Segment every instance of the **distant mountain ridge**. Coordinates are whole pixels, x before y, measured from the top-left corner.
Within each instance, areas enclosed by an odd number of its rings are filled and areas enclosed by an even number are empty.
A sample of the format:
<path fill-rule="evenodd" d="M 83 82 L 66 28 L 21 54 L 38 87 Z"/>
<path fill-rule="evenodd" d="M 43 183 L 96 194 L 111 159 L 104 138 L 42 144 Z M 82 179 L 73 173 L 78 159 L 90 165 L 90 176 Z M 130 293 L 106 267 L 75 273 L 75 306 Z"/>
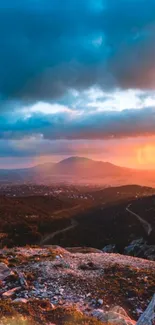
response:
<path fill-rule="evenodd" d="M 51 184 L 54 182 L 62 183 L 60 182 L 85 183 L 102 183 L 108 185 L 114 185 L 131 184 L 135 183 L 139 184 L 155 186 L 155 171 L 142 171 L 123 167 L 117 166 L 109 162 L 97 161 L 83 157 L 73 156 L 56 163 L 51 162 L 38 165 L 29 168 L 15 169 L 0 169 L 0 183 L 21 183 L 25 182 L 40 183 L 47 183 Z"/>

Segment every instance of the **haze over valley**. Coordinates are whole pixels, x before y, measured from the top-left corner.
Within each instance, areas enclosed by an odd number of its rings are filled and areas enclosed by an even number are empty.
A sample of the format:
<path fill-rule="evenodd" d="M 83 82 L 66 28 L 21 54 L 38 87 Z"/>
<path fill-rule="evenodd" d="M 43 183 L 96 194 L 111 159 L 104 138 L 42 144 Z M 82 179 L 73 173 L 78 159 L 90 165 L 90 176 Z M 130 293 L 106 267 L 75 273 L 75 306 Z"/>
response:
<path fill-rule="evenodd" d="M 69 157 L 57 163 L 46 163 L 42 164 L 32 167 L 21 169 L 0 169 L 0 181 L 3 185 L 9 183 L 13 184 L 20 183 L 18 184 L 27 183 L 45 184 L 52 185 L 53 183 L 76 184 L 89 184 L 109 186 L 114 186 L 128 184 L 138 184 L 148 186 L 155 186 L 155 170 L 139 170 L 130 168 L 120 167 L 108 162 L 96 161 L 87 158 L 74 156 L 73 157 Z"/>

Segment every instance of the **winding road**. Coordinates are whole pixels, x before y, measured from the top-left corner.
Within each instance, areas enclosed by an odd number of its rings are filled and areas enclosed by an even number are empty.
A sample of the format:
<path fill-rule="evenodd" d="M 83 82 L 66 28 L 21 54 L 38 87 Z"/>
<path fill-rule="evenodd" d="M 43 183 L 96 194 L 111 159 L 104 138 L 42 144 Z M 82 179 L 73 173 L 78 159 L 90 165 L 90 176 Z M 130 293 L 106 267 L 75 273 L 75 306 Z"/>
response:
<path fill-rule="evenodd" d="M 134 216 L 139 220 L 148 236 L 150 235 L 153 229 L 150 223 L 149 223 L 144 219 L 130 209 L 130 208 L 132 204 L 131 203 L 126 207 L 126 211 L 127 211 Z"/>
<path fill-rule="evenodd" d="M 60 230 L 58 230 L 50 234 L 43 239 L 40 244 L 43 245 L 47 244 L 47 243 L 53 239 L 56 235 L 62 234 L 74 228 L 78 225 L 78 223 L 75 219 L 71 219 L 71 225 L 67 227 Z"/>
<path fill-rule="evenodd" d="M 50 241 L 57 235 L 64 233 L 74 228 L 78 225 L 78 223 L 75 219 L 71 218 L 70 217 L 70 222 L 71 222 L 70 226 L 68 226 L 64 228 L 51 233 L 43 237 L 41 241 L 40 240 L 40 245 L 45 245 Z M 80 207 L 81 209 L 81 205 L 77 205 L 75 206 L 71 207 L 73 208 L 61 209 L 59 210 L 54 212 L 52 216 L 52 217 L 56 216 L 57 217 L 60 215 L 68 213 L 73 213 L 77 212 Z"/>

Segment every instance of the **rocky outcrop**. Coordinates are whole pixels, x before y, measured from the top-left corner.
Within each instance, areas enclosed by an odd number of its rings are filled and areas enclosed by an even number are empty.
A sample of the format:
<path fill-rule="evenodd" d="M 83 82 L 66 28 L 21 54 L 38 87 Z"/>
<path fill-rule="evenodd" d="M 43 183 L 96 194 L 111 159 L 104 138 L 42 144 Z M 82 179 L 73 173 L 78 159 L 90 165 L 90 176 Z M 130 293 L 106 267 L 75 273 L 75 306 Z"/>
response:
<path fill-rule="evenodd" d="M 129 245 L 124 248 L 124 255 L 126 255 L 143 258 L 146 259 L 155 261 L 155 245 L 151 245 L 146 242 L 143 238 L 138 238 L 140 239 L 133 240 Z M 102 249 L 102 252 L 107 253 L 118 253 L 117 249 L 115 244 L 109 244 Z"/>
<path fill-rule="evenodd" d="M 138 321 L 136 325 L 154 325 L 155 323 L 155 293 L 149 305 L 146 310 L 141 316 Z"/>
<path fill-rule="evenodd" d="M 124 254 L 127 255 L 139 257 L 151 260 L 155 260 L 155 245 L 148 245 L 144 239 L 142 238 L 138 238 L 140 239 L 134 240 L 124 249 Z"/>
<path fill-rule="evenodd" d="M 106 246 L 101 250 L 105 253 L 116 253 L 117 252 L 116 247 L 116 245 L 114 244 L 110 244 Z"/>
<path fill-rule="evenodd" d="M 5 315 L 5 310 L 12 308 L 18 311 L 22 314 L 22 308 L 28 312 L 32 311 L 33 316 L 40 307 L 40 317 L 42 317 L 42 312 L 45 308 L 44 317 L 48 319 L 49 314 L 60 312 L 60 308 L 65 310 L 74 306 L 81 313 L 82 317 L 91 317 L 94 322 L 84 322 L 87 324 L 95 324 L 114 325 L 135 325 L 137 320 L 147 307 L 149 305 L 149 307 L 140 319 L 141 323 L 137 325 L 153 325 L 154 318 L 155 296 L 150 304 L 154 291 L 155 279 L 155 262 L 129 256 L 96 252 L 90 253 L 82 252 L 72 253 L 66 250 L 56 246 L 44 247 L 31 247 L 8 249 L 7 251 L 1 250 L 1 255 L 5 257 L 6 264 L 0 262 L 0 309 L 4 310 L 2 315 Z M 57 320 L 56 325 L 65 325 Z M 119 306 L 126 306 L 126 311 Z M 46 321 L 42 324 L 50 325 Z M 151 322 L 145 323 L 146 319 Z M 83 323 L 74 322 L 78 325 Z M 52 319 L 55 323 L 55 318 Z"/>
<path fill-rule="evenodd" d="M 137 323 L 129 317 L 125 310 L 121 307 L 120 306 L 116 306 L 108 311 L 109 312 L 104 312 L 104 310 L 100 309 L 93 310 L 92 315 L 94 317 L 95 317 L 106 325 L 110 324 L 113 325 L 154 325 L 155 323 L 155 293 L 152 299 L 145 312 L 142 314 Z"/>
<path fill-rule="evenodd" d="M 134 325 L 136 324 L 134 320 L 133 320 L 129 317 L 124 309 L 119 306 L 117 306 L 106 312 L 105 312 L 101 309 L 94 310 L 92 313 L 92 316 L 96 317 L 99 320 L 103 322 L 108 325 L 108 324 L 115 325 Z"/>

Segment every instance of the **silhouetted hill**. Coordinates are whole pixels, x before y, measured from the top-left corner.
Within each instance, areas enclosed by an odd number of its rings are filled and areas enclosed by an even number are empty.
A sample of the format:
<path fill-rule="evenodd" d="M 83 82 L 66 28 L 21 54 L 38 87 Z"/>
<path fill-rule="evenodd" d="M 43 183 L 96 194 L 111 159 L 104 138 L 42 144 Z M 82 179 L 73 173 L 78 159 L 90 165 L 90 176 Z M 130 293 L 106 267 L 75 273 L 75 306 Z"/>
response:
<path fill-rule="evenodd" d="M 89 183 L 109 185 L 137 184 L 151 186 L 155 186 L 155 171 L 143 171 L 117 166 L 109 162 L 95 161 L 87 158 L 81 157 L 70 157 L 57 163 L 47 163 L 38 165 L 30 168 L 10 170 L 0 170 L 0 182 L 3 183 L 11 182 L 12 183 L 21 183 L 25 182 L 42 183 L 50 184 L 55 183 Z"/>

